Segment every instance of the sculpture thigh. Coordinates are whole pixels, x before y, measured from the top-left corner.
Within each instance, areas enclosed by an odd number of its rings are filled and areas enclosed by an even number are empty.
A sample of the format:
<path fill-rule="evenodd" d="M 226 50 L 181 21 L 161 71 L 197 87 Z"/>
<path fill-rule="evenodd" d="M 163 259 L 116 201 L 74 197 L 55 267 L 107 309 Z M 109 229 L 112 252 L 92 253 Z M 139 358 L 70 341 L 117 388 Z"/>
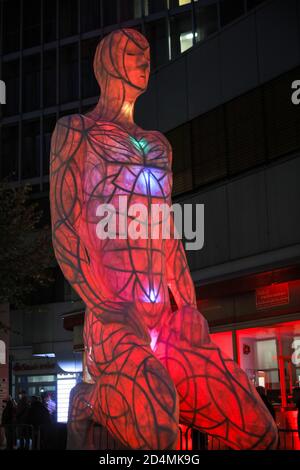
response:
<path fill-rule="evenodd" d="M 170 449 L 175 448 L 177 440 L 179 411 L 177 393 L 173 383 L 165 368 L 153 354 L 148 341 L 138 338 L 128 326 L 120 323 L 102 324 L 91 312 L 87 312 L 86 316 L 84 337 L 87 353 L 87 362 L 89 371 L 95 382 L 89 395 L 85 397 L 85 403 L 89 403 L 92 419 L 107 428 L 113 437 L 132 449 Z"/>
<path fill-rule="evenodd" d="M 154 353 L 165 366 L 174 382 L 179 396 L 180 405 L 180 422 L 191 426 L 216 437 L 234 449 L 253 450 L 277 448 L 277 429 L 273 419 L 247 376 L 234 361 L 226 357 L 210 339 L 206 320 L 198 311 L 190 308 L 185 308 L 172 314 L 162 329 Z"/>

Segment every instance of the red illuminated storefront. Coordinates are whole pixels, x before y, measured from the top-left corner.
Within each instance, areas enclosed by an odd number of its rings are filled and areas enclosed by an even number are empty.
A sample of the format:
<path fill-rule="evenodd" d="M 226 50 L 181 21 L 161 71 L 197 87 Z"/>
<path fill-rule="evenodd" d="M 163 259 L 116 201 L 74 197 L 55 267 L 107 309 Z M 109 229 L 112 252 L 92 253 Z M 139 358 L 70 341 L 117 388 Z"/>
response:
<path fill-rule="evenodd" d="M 284 432 L 288 442 L 284 443 L 285 447 L 300 450 L 297 417 L 298 410 L 296 405 L 300 392 L 300 282 L 298 268 L 288 268 L 251 276 L 232 281 L 228 281 L 208 286 L 204 286 L 201 290 L 201 300 L 199 300 L 199 309 L 204 313 L 210 324 L 212 338 L 226 354 L 235 359 L 253 382 L 257 386 L 264 387 L 268 399 L 275 409 L 277 426 Z"/>

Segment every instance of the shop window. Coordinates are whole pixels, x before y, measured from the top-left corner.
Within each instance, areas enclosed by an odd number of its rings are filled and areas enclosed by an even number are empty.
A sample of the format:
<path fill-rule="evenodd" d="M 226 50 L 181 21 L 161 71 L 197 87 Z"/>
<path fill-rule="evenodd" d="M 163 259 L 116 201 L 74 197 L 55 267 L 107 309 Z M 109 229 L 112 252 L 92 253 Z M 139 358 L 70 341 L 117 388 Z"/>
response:
<path fill-rule="evenodd" d="M 85 0 L 81 2 L 80 18 L 81 20 L 81 31 L 84 32 L 95 30 L 101 28 L 101 0 Z"/>
<path fill-rule="evenodd" d="M 36 53 L 35 55 L 26 57 L 23 58 L 23 62 L 22 101 L 23 112 L 27 112 L 35 110 L 40 108 L 40 55 Z"/>
<path fill-rule="evenodd" d="M 198 4 L 195 12 L 196 20 L 196 41 L 198 42 L 204 40 L 204 39 L 217 31 L 219 27 L 218 16 L 218 8 L 217 3 L 213 3 L 215 4 L 203 5 Z"/>
<path fill-rule="evenodd" d="M 19 114 L 19 109 L 20 97 L 19 90 L 20 78 L 19 80 L 20 72 L 20 65 L 19 60 L 13 60 L 15 61 L 3 62 L 3 73 L 2 77 L 6 85 L 6 104 L 2 108 L 4 116 L 10 116 L 14 115 Z"/>
<path fill-rule="evenodd" d="M 87 98 L 97 96 L 99 96 L 100 91 L 99 86 L 96 79 L 93 68 L 93 62 L 96 49 L 99 42 L 99 38 L 82 41 L 81 45 L 82 49 L 81 56 L 81 67 L 82 97 Z"/>
<path fill-rule="evenodd" d="M 2 127 L 1 140 L 0 144 L 1 146 L 0 158 L 1 168 L 1 178 L 5 178 L 9 180 L 18 180 L 18 158 L 19 136 L 19 128 L 17 124 Z"/>
<path fill-rule="evenodd" d="M 28 376 L 27 379 L 28 383 L 38 383 L 51 382 L 55 382 L 56 380 L 56 376 L 54 375 L 37 375 L 33 376 Z"/>
<path fill-rule="evenodd" d="M 193 43 L 192 20 L 191 13 L 190 11 L 183 14 L 177 15 L 170 18 L 171 42 L 171 54 L 173 58 L 184 52 L 191 47 L 192 47 Z"/>
<path fill-rule="evenodd" d="M 112 25 L 118 23 L 118 0 L 108 0 L 110 1 L 106 1 L 102 2 L 103 8 L 104 24 L 105 26 Z"/>
<path fill-rule="evenodd" d="M 70 393 L 72 389 L 76 384 L 76 374 L 58 374 L 57 377 L 57 421 L 61 423 L 65 423 L 68 421 L 68 417 L 69 401 Z"/>
<path fill-rule="evenodd" d="M 59 3 L 59 17 L 60 33 L 60 37 L 62 38 L 74 35 L 78 33 L 78 0 L 59 0 L 58 5 Z"/>
<path fill-rule="evenodd" d="M 20 0 L 13 1 L 9 0 L 3 1 L 3 32 L 2 36 L 3 42 L 3 53 L 6 54 L 19 50 L 20 46 L 20 20 Z"/>
<path fill-rule="evenodd" d="M 26 0 L 26 2 L 23 2 L 23 48 L 29 48 L 40 44 L 41 40 L 41 0 Z"/>
<path fill-rule="evenodd" d="M 57 81 L 57 77 L 56 54 L 56 50 L 50 50 L 44 52 L 43 63 L 43 103 L 44 107 L 48 107 L 56 105 Z"/>
<path fill-rule="evenodd" d="M 142 10 L 141 9 L 141 0 L 121 0 L 120 5 L 120 18 L 121 22 L 141 17 Z"/>
<path fill-rule="evenodd" d="M 56 115 L 52 115 L 50 116 L 46 116 L 44 117 L 43 128 L 43 175 L 48 175 L 49 173 L 49 161 L 50 155 L 51 137 L 55 127 L 56 123 Z"/>
<path fill-rule="evenodd" d="M 224 26 L 238 18 L 239 16 L 243 15 L 245 11 L 245 7 L 244 0 L 220 0 L 220 18 L 221 26 Z"/>
<path fill-rule="evenodd" d="M 144 6 L 145 14 L 146 16 L 151 14 L 154 13 L 160 12 L 165 10 L 167 6 L 166 0 L 144 0 Z"/>
<path fill-rule="evenodd" d="M 43 9 L 43 16 L 44 42 L 49 42 L 53 41 L 57 39 L 57 11 L 56 4 L 57 3 L 52 0 L 44 0 Z"/>
<path fill-rule="evenodd" d="M 71 45 L 63 47 L 60 52 L 60 102 L 64 103 L 73 101 L 78 100 L 79 94 L 78 73 L 78 44 L 76 43 L 75 45 Z"/>
<path fill-rule="evenodd" d="M 148 23 L 146 23 L 145 28 L 146 36 L 148 40 L 150 45 L 151 61 L 151 68 L 154 69 L 168 62 L 169 56 L 168 36 L 166 19 L 164 18 L 159 20 Z"/>
<path fill-rule="evenodd" d="M 23 121 L 22 132 L 22 155 L 21 157 L 22 179 L 31 178 L 40 176 L 40 123 L 39 119 L 34 121 L 28 121 L 30 122 Z"/>
<path fill-rule="evenodd" d="M 294 391 L 299 383 L 299 377 L 300 363 L 294 361 L 295 357 L 295 338 L 300 338 L 300 320 L 295 322 L 283 323 L 265 327 L 260 327 L 241 330 L 237 332 L 239 360 L 241 366 L 255 386 L 263 386 L 266 390 L 268 397 L 276 404 L 286 407 L 292 407 L 294 403 Z"/>
<path fill-rule="evenodd" d="M 223 178 L 227 175 L 227 167 L 226 144 L 225 132 L 224 113 L 223 107 L 220 107 L 204 115 L 197 118 L 192 121 L 192 152 L 193 170 L 195 185 L 198 186 Z"/>

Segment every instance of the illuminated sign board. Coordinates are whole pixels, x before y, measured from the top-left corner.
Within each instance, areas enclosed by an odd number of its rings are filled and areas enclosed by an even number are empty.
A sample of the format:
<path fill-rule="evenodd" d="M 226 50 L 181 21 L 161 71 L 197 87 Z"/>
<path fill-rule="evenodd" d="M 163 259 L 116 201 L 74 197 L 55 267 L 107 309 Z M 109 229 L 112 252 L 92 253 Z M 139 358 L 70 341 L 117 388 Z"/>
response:
<path fill-rule="evenodd" d="M 256 309 L 266 309 L 288 304 L 289 302 L 289 287 L 288 283 L 282 283 L 278 284 L 273 284 L 256 290 Z"/>

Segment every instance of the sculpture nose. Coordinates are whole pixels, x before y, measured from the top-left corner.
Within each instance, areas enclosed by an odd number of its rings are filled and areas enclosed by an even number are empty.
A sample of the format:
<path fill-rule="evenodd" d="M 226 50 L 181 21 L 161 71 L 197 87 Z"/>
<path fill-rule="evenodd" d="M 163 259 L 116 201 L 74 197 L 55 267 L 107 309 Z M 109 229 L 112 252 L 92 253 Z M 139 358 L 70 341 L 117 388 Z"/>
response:
<path fill-rule="evenodd" d="M 147 62 L 143 62 L 143 63 L 139 65 L 139 68 L 143 70 L 144 72 L 148 67 L 148 63 Z"/>

